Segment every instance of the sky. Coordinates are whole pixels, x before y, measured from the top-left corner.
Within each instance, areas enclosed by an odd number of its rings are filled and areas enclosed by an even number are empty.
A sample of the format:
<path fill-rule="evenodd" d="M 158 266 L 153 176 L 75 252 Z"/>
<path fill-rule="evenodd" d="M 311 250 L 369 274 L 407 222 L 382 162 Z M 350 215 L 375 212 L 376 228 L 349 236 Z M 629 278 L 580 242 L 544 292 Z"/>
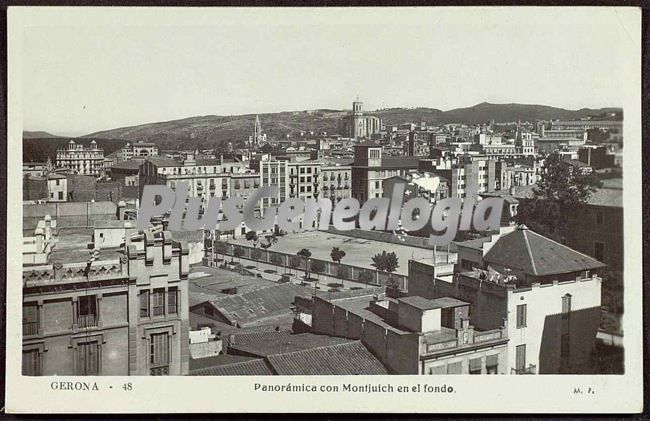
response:
<path fill-rule="evenodd" d="M 527 12 L 500 9 L 476 12 L 411 9 L 401 13 L 391 9 L 269 12 L 198 10 L 172 14 L 147 11 L 116 13 L 71 13 L 52 16 L 41 13 L 23 21 L 21 59 L 23 126 L 25 130 L 42 130 L 61 135 L 82 135 L 101 130 L 201 115 L 229 115 L 329 108 L 348 109 L 358 94 L 367 110 L 389 107 L 431 107 L 446 110 L 484 102 L 541 104 L 573 109 L 622 105 L 620 86 L 626 73 L 621 45 L 637 42 L 623 24 L 620 14 L 608 12 L 587 13 L 573 9 L 559 13 L 528 8 Z"/>

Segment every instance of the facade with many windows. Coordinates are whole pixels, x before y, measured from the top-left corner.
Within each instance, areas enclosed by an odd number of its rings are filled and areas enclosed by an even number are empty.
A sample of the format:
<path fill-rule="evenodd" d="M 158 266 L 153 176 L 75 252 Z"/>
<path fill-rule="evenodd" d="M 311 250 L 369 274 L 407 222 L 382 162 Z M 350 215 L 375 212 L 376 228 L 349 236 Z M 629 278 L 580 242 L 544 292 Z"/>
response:
<path fill-rule="evenodd" d="M 447 296 L 472 303 L 471 322 L 478 329 L 494 329 L 507 321 L 508 353 L 507 374 L 587 374 L 591 372 L 592 354 L 600 321 L 601 287 L 602 278 L 598 274 L 605 265 L 585 255 L 522 227 L 503 229 L 499 235 L 456 243 L 459 255 L 454 275 L 446 278 L 437 274 L 441 268 L 414 261 L 409 261 L 409 295 L 417 295 L 432 299 Z"/>
<path fill-rule="evenodd" d="M 98 177 L 104 175 L 104 153 L 103 149 L 98 148 L 97 144 L 94 140 L 90 142 L 90 146 L 86 149 L 82 144 L 77 144 L 71 139 L 67 149 L 58 149 L 56 155 L 56 166 L 62 168 L 73 170 L 76 174 L 85 175 L 92 175 Z"/>
<path fill-rule="evenodd" d="M 135 241 L 128 240 L 123 253 L 116 258 L 92 262 L 60 263 L 23 267 L 23 351 L 22 368 L 25 375 L 185 375 L 189 369 L 189 331 L 187 278 L 189 270 L 188 249 L 173 241 L 169 231 L 155 235 L 150 233 Z"/>

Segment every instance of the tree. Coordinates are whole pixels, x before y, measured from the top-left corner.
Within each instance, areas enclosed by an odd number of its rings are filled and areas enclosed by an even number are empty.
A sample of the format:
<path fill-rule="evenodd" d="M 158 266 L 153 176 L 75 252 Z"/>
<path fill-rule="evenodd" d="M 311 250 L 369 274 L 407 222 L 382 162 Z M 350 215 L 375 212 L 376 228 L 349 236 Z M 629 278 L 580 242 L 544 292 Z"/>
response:
<path fill-rule="evenodd" d="M 392 272 L 396 271 L 399 266 L 398 258 L 394 252 L 387 253 L 385 250 L 380 253 L 372 257 L 372 266 L 376 268 L 379 271 L 387 272 L 389 275 L 389 284 L 393 286 Z"/>
<path fill-rule="evenodd" d="M 253 242 L 253 245 L 255 249 L 259 240 L 259 238 L 256 232 L 254 231 L 248 231 L 245 235 L 246 240 L 249 241 Z"/>
<path fill-rule="evenodd" d="M 236 246 L 233 251 L 233 257 L 237 257 L 241 262 L 241 256 L 245 255 L 244 254 L 244 250 L 241 247 L 237 246 Z"/>
<path fill-rule="evenodd" d="M 341 250 L 337 247 L 333 247 L 331 252 L 330 255 L 333 262 L 340 263 L 342 259 L 343 258 L 344 258 L 346 254 L 345 251 Z"/>
<path fill-rule="evenodd" d="M 310 250 L 306 248 L 302 248 L 297 254 L 299 256 L 303 257 L 305 262 L 305 279 L 309 279 L 310 270 L 309 259 L 310 258 L 312 254 Z"/>
<path fill-rule="evenodd" d="M 349 271 L 346 267 L 342 266 L 338 266 L 337 271 L 337 278 L 343 279 L 347 279 L 349 276 Z"/>
<path fill-rule="evenodd" d="M 560 242 L 567 231 L 567 227 L 571 218 L 578 216 L 581 206 L 586 204 L 591 195 L 603 184 L 592 174 L 584 174 L 578 171 L 567 161 L 562 159 L 558 153 L 553 153 L 546 158 L 541 180 L 533 191 L 534 197 L 530 200 L 524 200 L 520 202 L 516 218 L 518 223 L 524 224 L 534 231 Z"/>

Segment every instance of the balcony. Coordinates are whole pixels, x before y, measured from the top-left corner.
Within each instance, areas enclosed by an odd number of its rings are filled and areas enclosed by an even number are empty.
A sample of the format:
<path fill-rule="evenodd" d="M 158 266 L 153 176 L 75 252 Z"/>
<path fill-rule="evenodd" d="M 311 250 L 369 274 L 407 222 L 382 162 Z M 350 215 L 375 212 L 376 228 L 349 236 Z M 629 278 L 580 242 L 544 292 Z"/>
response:
<path fill-rule="evenodd" d="M 38 322 L 34 321 L 30 322 L 23 322 L 23 336 L 37 335 L 39 329 Z"/>
<path fill-rule="evenodd" d="M 97 327 L 98 325 L 98 317 L 94 314 L 90 314 L 86 315 L 80 315 L 78 316 L 77 325 L 79 329 L 92 328 Z"/>

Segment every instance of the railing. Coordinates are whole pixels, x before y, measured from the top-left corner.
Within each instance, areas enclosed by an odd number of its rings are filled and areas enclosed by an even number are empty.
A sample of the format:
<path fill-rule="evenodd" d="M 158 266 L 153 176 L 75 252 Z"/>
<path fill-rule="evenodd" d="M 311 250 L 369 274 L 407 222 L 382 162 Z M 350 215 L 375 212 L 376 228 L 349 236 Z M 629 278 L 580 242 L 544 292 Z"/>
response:
<path fill-rule="evenodd" d="M 429 353 L 446 349 L 458 347 L 458 341 L 457 339 L 453 339 L 453 340 L 431 344 L 427 344 L 426 348 L 426 352 Z"/>
<path fill-rule="evenodd" d="M 164 306 L 155 306 L 152 308 L 152 312 L 153 316 L 163 316 L 164 314 Z"/>
<path fill-rule="evenodd" d="M 88 315 L 79 315 L 78 317 L 77 324 L 79 328 L 88 328 L 97 327 L 98 318 L 94 314 L 90 314 Z"/>
<path fill-rule="evenodd" d="M 527 367 L 519 369 L 515 368 L 511 368 L 511 373 L 514 374 L 522 375 L 529 374 L 536 374 L 536 365 L 531 364 Z"/>
<path fill-rule="evenodd" d="M 493 340 L 500 339 L 505 336 L 504 335 L 502 330 L 500 329 L 497 329 L 488 331 L 480 332 L 475 332 L 474 337 L 474 342 L 483 342 Z"/>
<path fill-rule="evenodd" d="M 24 336 L 33 335 L 37 335 L 39 326 L 37 321 L 32 321 L 34 322 L 23 322 L 23 334 Z"/>

